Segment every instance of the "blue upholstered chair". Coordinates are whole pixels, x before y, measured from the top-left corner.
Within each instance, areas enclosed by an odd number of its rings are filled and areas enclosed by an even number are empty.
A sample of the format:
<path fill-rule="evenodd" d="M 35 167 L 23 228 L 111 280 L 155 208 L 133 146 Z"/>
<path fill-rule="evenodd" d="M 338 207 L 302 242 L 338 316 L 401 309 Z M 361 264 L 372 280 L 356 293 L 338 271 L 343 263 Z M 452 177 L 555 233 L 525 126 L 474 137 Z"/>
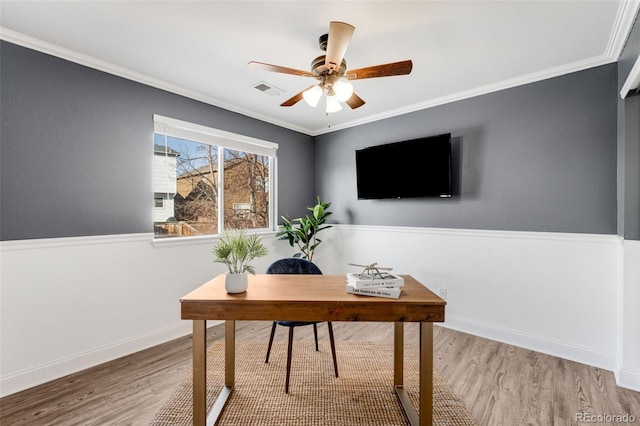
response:
<path fill-rule="evenodd" d="M 318 351 L 318 345 L 317 322 L 287 321 L 274 321 L 272 327 L 266 357 L 265 363 L 268 363 L 274 337 L 277 325 L 289 327 L 288 347 L 286 373 L 285 393 L 288 393 L 289 387 L 292 353 L 293 335 L 295 327 L 312 325 L 314 330 L 315 343 L 316 351 Z M 266 274 L 322 274 L 319 268 L 311 262 L 305 259 L 299 258 L 286 258 L 273 262 L 267 269 Z M 331 322 L 327 322 L 334 365 L 335 376 L 338 377 L 338 372 L 333 331 Z"/>

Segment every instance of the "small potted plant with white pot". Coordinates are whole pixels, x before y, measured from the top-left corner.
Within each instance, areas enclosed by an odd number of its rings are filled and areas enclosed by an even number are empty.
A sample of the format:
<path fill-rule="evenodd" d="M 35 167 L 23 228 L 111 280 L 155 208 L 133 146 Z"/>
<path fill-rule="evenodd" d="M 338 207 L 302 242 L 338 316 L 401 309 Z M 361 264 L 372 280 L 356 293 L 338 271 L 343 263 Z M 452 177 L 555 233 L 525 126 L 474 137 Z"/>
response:
<path fill-rule="evenodd" d="M 255 274 L 255 268 L 248 263 L 258 257 L 262 257 L 268 255 L 268 249 L 262 242 L 257 233 L 249 234 L 243 230 L 227 230 L 222 233 L 217 244 L 213 247 L 214 261 L 225 264 L 228 268 L 228 272 L 225 278 L 225 288 L 228 293 L 241 293 L 247 290 L 248 284 L 248 273 Z"/>

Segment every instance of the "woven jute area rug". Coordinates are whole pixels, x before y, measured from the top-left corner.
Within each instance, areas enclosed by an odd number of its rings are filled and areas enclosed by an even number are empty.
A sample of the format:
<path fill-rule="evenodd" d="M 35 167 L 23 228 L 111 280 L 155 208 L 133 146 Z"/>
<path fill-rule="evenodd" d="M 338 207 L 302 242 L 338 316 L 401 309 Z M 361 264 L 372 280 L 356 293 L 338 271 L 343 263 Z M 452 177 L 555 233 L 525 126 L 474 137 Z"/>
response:
<path fill-rule="evenodd" d="M 391 344 L 340 342 L 336 344 L 339 378 L 335 378 L 331 354 L 328 342 L 321 342 L 320 351 L 316 352 L 313 342 L 297 341 L 294 345 L 289 395 L 285 394 L 286 343 L 274 342 L 269 363 L 265 365 L 266 343 L 236 343 L 236 365 L 235 388 L 218 424 L 223 425 L 307 426 L 316 425 L 357 425 L 388 426 L 409 424 L 395 395 L 393 387 L 393 353 Z M 463 404 L 438 374 L 434 371 L 434 425 L 449 426 L 477 426 Z M 190 373 L 171 398 L 156 415 L 151 425 L 192 425 L 192 378 Z M 208 407 L 212 406 L 224 382 L 224 345 L 216 342 L 207 351 L 207 391 Z M 405 345 L 404 385 L 416 407 L 418 397 L 418 346 Z"/>

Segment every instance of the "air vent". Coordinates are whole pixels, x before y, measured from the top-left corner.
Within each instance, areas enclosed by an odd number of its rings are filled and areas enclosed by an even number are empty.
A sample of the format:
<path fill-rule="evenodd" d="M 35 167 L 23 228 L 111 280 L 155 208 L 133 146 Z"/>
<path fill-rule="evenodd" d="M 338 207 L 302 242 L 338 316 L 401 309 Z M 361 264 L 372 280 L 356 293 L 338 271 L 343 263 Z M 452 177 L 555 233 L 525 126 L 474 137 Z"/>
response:
<path fill-rule="evenodd" d="M 260 82 L 255 84 L 254 83 L 253 87 L 258 90 L 269 95 L 274 96 L 278 96 L 282 93 L 284 93 L 284 91 L 275 87 L 272 85 L 263 81 Z"/>

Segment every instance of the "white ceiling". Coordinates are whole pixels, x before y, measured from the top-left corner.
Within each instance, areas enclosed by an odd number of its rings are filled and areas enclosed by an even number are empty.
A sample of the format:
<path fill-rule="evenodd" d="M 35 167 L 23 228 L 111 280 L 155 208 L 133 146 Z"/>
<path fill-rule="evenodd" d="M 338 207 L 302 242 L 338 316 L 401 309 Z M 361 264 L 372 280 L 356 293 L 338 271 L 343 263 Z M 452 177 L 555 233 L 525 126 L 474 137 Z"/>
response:
<path fill-rule="evenodd" d="M 314 135 L 603 64 L 617 60 L 638 10 L 638 0 L 560 1 L 270 1 L 2 1 L 0 5 L 0 35 L 2 39 L 180 94 L 305 133 Z M 323 107 L 311 108 L 304 101 L 288 108 L 278 106 L 282 102 L 315 82 L 312 78 L 273 73 L 249 68 L 247 64 L 251 59 L 308 71 L 312 59 L 322 54 L 316 39 L 327 31 L 331 20 L 344 21 L 357 27 L 345 56 L 350 69 L 409 59 L 414 61 L 411 75 L 353 81 L 355 92 L 367 102 L 360 109 L 352 110 L 345 105 L 342 111 L 326 116 Z M 263 81 L 284 91 L 281 96 L 270 96 L 252 87 Z"/>

